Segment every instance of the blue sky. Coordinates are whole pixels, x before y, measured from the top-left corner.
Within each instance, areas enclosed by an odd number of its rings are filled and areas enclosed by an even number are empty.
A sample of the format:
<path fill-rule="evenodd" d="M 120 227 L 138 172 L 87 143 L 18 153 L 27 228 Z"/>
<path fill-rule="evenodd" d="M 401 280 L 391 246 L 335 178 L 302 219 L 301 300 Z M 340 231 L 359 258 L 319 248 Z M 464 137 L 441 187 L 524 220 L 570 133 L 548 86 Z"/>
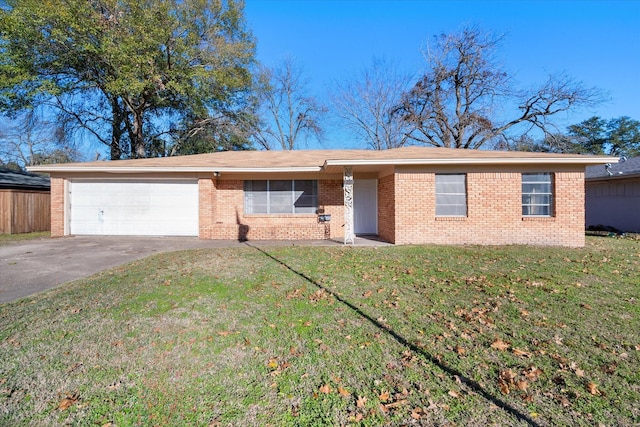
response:
<path fill-rule="evenodd" d="M 433 35 L 458 31 L 465 25 L 477 26 L 484 30 L 506 35 L 497 57 L 522 88 L 541 84 L 549 74 L 564 72 L 589 87 L 595 86 L 606 91 L 611 100 L 597 107 L 558 116 L 558 121 L 565 125 L 577 123 L 594 115 L 607 119 L 624 116 L 640 120 L 640 0 L 608 1 L 549 0 L 545 1 L 508 1 L 346 0 L 245 0 L 245 14 L 248 25 L 257 40 L 258 60 L 269 67 L 275 65 L 288 55 L 303 67 L 314 95 L 324 102 L 335 80 L 349 77 L 370 64 L 374 57 L 384 57 L 399 64 L 404 71 L 418 74 L 426 67 L 420 51 Z M 348 137 L 332 126 L 327 133 L 326 148 L 352 147 Z"/>

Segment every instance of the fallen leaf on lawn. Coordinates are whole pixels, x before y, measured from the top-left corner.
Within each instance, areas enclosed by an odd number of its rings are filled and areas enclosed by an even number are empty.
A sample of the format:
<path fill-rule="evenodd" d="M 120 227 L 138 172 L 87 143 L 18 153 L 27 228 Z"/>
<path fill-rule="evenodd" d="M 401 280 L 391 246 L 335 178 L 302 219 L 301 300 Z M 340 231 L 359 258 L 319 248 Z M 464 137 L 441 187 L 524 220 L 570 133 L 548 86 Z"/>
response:
<path fill-rule="evenodd" d="M 587 391 L 591 394 L 594 395 L 600 395 L 601 393 L 602 392 L 598 390 L 598 385 L 592 382 L 589 382 L 586 386 Z"/>
<path fill-rule="evenodd" d="M 367 400 L 367 398 L 363 396 L 359 396 L 357 399 L 357 407 L 360 408 L 364 408 Z"/>
<path fill-rule="evenodd" d="M 505 394 L 509 394 L 510 391 L 507 383 L 501 380 L 499 382 L 499 387 L 502 393 Z"/>
<path fill-rule="evenodd" d="M 535 381 L 544 372 L 538 368 L 533 366 L 525 371 L 524 370 L 524 375 L 531 381 Z"/>
<path fill-rule="evenodd" d="M 341 386 L 339 386 L 338 389 L 338 393 L 343 396 L 346 397 L 348 397 L 352 394 L 345 389 Z"/>
<path fill-rule="evenodd" d="M 113 424 L 110 422 L 108 422 L 104 424 L 100 427 L 112 427 Z"/>
<path fill-rule="evenodd" d="M 455 347 L 454 350 L 458 355 L 464 355 L 466 352 L 466 350 L 462 347 L 458 345 L 458 346 Z"/>
<path fill-rule="evenodd" d="M 379 394 L 378 398 L 379 396 L 380 401 L 384 402 L 388 401 L 390 396 L 388 391 L 383 391 Z"/>
<path fill-rule="evenodd" d="M 565 397 L 562 397 L 559 399 L 562 406 L 565 407 L 565 408 L 570 406 L 571 404 L 569 400 Z"/>
<path fill-rule="evenodd" d="M 408 403 L 408 401 L 404 399 L 403 400 L 399 400 L 395 402 L 384 405 L 387 409 L 392 409 L 397 407 L 402 406 Z"/>
<path fill-rule="evenodd" d="M 526 391 L 529 385 L 529 383 L 525 380 L 520 380 L 522 381 L 518 381 L 514 384 L 516 384 L 516 388 L 523 391 Z"/>
<path fill-rule="evenodd" d="M 221 336 L 226 337 L 232 333 L 231 331 L 218 331 L 217 334 Z"/>
<path fill-rule="evenodd" d="M 331 393 L 331 388 L 328 384 L 324 384 L 324 385 L 320 387 L 319 391 L 325 394 L 327 394 Z"/>
<path fill-rule="evenodd" d="M 530 357 L 531 355 L 530 353 L 523 350 L 517 348 L 513 348 L 512 350 L 513 354 L 517 355 L 518 356 Z"/>
<path fill-rule="evenodd" d="M 496 339 L 491 345 L 491 348 L 497 349 L 498 350 L 503 351 L 509 348 L 509 344 L 505 342 L 500 339 Z"/>
<path fill-rule="evenodd" d="M 418 407 L 415 407 L 417 408 L 414 408 L 410 415 L 412 418 L 417 420 L 421 418 L 423 412 L 422 408 Z"/>
<path fill-rule="evenodd" d="M 459 398 L 460 396 L 460 394 L 454 390 L 450 390 L 449 392 L 448 390 L 448 395 L 455 398 Z"/>
<path fill-rule="evenodd" d="M 370 297 L 371 296 L 373 292 L 372 291 L 368 291 L 364 293 L 363 292 L 363 297 L 366 298 Z"/>
<path fill-rule="evenodd" d="M 516 376 L 514 372 L 510 369 L 506 369 L 501 371 L 499 376 L 501 380 L 502 380 L 509 383 L 514 381 L 512 380 L 514 380 Z"/>
<path fill-rule="evenodd" d="M 268 368 L 273 370 L 277 368 L 278 367 L 278 363 L 276 358 L 270 358 L 267 365 Z"/>
<path fill-rule="evenodd" d="M 76 396 L 67 396 L 61 401 L 58 407 L 59 410 L 65 410 L 67 409 L 76 403 L 77 403 L 78 400 Z"/>

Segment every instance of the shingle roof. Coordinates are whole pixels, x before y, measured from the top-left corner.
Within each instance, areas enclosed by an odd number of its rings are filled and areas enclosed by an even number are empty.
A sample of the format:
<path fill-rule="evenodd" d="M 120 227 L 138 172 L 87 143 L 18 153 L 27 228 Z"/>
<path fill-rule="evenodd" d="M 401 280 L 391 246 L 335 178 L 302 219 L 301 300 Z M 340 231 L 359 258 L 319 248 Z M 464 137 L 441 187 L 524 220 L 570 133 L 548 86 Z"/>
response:
<path fill-rule="evenodd" d="M 608 173 L 605 165 L 590 166 L 586 168 L 585 177 L 587 179 L 608 179 L 623 178 L 631 176 L 640 176 L 640 157 L 633 157 L 635 158 L 630 158 L 623 162 L 612 164 L 609 170 L 611 174 Z"/>
<path fill-rule="evenodd" d="M 49 177 L 8 169 L 0 167 L 0 188 L 23 189 L 50 190 L 50 181 Z"/>
<path fill-rule="evenodd" d="M 229 151 L 194 155 L 143 159 L 46 165 L 28 168 L 33 171 L 53 172 L 60 171 L 69 171 L 149 169 L 190 169 L 236 171 L 246 170 L 303 169 L 320 171 L 327 166 L 347 163 L 375 165 L 410 164 L 493 163 L 570 163 L 593 164 L 610 162 L 616 160 L 609 157 L 507 151 L 470 150 L 421 147 L 405 147 L 389 150 L 306 150 L 284 151 Z"/>

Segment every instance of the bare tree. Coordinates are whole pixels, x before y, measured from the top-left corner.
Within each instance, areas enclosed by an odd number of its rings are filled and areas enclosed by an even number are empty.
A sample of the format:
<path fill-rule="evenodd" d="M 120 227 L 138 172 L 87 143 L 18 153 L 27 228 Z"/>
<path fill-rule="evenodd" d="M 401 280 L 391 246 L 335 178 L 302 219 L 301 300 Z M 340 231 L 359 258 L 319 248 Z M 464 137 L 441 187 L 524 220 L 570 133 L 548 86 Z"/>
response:
<path fill-rule="evenodd" d="M 269 150 L 273 149 L 292 150 L 298 148 L 311 137 L 321 141 L 323 133 L 320 123 L 322 118 L 328 110 L 313 97 L 308 95 L 308 83 L 304 76 L 302 67 L 296 64 L 291 58 L 287 56 L 277 68 L 263 68 L 260 76 L 262 100 L 262 121 L 256 128 L 254 139 L 260 147 Z"/>
<path fill-rule="evenodd" d="M 12 122 L 6 121 L 0 132 L 0 159 L 3 164 L 15 164 L 21 168 L 39 164 L 66 163 L 80 160 L 79 150 L 72 144 L 66 142 L 59 127 L 43 118 L 37 109 L 19 114 Z"/>
<path fill-rule="evenodd" d="M 409 123 L 393 113 L 394 108 L 400 103 L 402 94 L 410 87 L 411 76 L 400 73 L 395 64 L 385 59 L 374 59 L 370 67 L 362 70 L 360 74 L 336 84 L 337 91 L 332 100 L 338 115 L 361 141 L 372 149 L 378 150 L 401 147 L 408 141 Z"/>
<path fill-rule="evenodd" d="M 587 88 L 564 74 L 551 75 L 541 87 L 528 90 L 515 90 L 509 77 L 494 57 L 502 37 L 491 35 L 474 28 L 466 28 L 457 34 L 444 34 L 436 37 L 434 45 L 429 47 L 425 53 L 428 69 L 411 90 L 404 94 L 401 102 L 395 112 L 412 127 L 410 138 L 420 143 L 441 147 L 477 149 L 504 136 L 505 132 L 517 125 L 528 126 L 524 133 L 536 127 L 547 133 L 552 133 L 550 117 L 556 114 L 576 107 L 596 104 L 603 99 L 601 92 L 594 88 Z M 502 116 L 501 108 L 512 103 L 517 111 L 505 120 L 498 120 L 498 115 Z"/>

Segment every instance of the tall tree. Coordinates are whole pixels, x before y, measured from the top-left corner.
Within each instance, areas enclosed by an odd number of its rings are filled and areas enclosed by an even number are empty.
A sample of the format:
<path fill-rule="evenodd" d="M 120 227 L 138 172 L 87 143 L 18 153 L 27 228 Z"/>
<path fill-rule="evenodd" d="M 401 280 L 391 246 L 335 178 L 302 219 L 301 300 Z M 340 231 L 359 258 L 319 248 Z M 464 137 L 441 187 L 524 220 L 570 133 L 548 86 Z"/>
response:
<path fill-rule="evenodd" d="M 27 166 L 56 163 L 65 163 L 82 160 L 82 156 L 73 143 L 65 140 L 60 128 L 57 124 L 43 118 L 37 110 L 30 110 L 19 115 L 12 121 L 4 119 L 0 125 L 0 164 L 10 165 L 16 165 L 19 169 L 23 169 Z"/>
<path fill-rule="evenodd" d="M 586 88 L 565 75 L 552 75 L 541 87 L 531 90 L 515 90 L 509 77 L 494 57 L 502 37 L 492 36 L 475 28 L 465 28 L 460 33 L 439 35 L 435 39 L 435 43 L 426 50 L 425 55 L 428 65 L 427 71 L 405 95 L 395 112 L 413 128 L 410 137 L 419 143 L 441 147 L 477 149 L 504 136 L 506 131 L 519 124 L 540 128 L 545 134 L 550 132 L 549 119 L 555 114 L 579 106 L 590 105 L 600 100 L 600 92 L 592 88 Z M 502 115 L 501 107 L 515 102 L 518 110 L 508 118 L 500 122 L 497 118 Z"/>
<path fill-rule="evenodd" d="M 310 139 L 321 140 L 323 135 L 321 121 L 327 109 L 318 102 L 316 98 L 308 94 L 308 82 L 305 78 L 303 68 L 290 57 L 286 57 L 277 67 L 271 68 L 266 67 L 261 70 L 261 89 L 262 121 L 255 126 L 254 138 L 258 145 L 267 150 L 275 149 L 290 150 L 298 149 Z"/>
<path fill-rule="evenodd" d="M 111 159 L 163 154 L 157 150 L 159 143 L 166 144 L 195 121 L 205 121 L 216 115 L 231 117 L 244 106 L 252 87 L 251 68 L 254 62 L 254 41 L 245 28 L 242 3 L 234 0 L 76 0 L 6 0 L 7 8 L 0 10 L 0 110 L 9 114 L 43 104 L 59 113 L 67 129 L 83 132 L 109 147 Z"/>
<path fill-rule="evenodd" d="M 560 133 L 547 134 L 541 141 L 536 141 L 529 137 L 523 136 L 509 141 L 505 148 L 512 150 L 563 153 L 622 156 L 640 156 L 640 122 L 624 116 L 607 120 L 595 116 L 576 124 L 568 126 L 566 134 Z"/>
<path fill-rule="evenodd" d="M 378 150 L 401 147 L 407 142 L 409 130 L 408 122 L 393 114 L 394 109 L 400 102 L 402 93 L 410 87 L 411 77 L 400 73 L 395 64 L 385 59 L 374 59 L 370 67 L 363 69 L 360 74 L 346 80 L 337 83 L 337 93 L 332 97 L 336 112 L 362 143 L 373 149 Z"/>

